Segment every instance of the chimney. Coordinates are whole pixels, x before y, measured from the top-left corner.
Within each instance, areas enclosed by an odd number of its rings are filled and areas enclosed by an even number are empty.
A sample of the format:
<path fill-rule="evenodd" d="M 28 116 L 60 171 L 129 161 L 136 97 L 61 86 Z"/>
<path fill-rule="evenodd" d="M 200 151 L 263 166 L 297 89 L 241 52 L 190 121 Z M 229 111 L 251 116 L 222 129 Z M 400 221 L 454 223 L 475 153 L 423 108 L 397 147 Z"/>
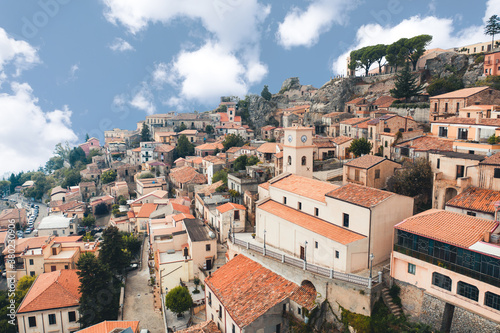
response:
<path fill-rule="evenodd" d="M 483 112 L 481 111 L 479 112 L 477 112 L 476 115 L 476 124 L 479 124 L 481 119 L 483 118 Z"/>
<path fill-rule="evenodd" d="M 483 237 L 484 242 L 490 243 L 488 242 L 490 242 L 490 238 L 491 234 L 489 231 L 486 231 L 484 234 L 484 239 Z"/>

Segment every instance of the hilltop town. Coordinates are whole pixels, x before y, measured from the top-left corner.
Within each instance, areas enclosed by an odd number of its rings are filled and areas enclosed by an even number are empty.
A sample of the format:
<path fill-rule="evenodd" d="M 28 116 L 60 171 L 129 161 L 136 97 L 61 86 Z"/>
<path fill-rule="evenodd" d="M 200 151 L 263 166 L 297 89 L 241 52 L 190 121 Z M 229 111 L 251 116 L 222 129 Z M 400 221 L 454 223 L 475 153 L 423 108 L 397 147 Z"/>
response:
<path fill-rule="evenodd" d="M 57 145 L 54 156 L 38 171 L 14 174 L 0 182 L 0 249 L 3 261 L 0 289 L 15 292 L 16 309 L 10 311 L 8 300 L 0 304 L 5 314 L 11 313 L 16 326 L 0 321 L 3 332 L 149 332 L 394 332 L 498 332 L 500 328 L 500 228 L 497 215 L 500 205 L 500 41 L 465 46 L 449 50 L 438 49 L 424 50 L 413 66 L 387 64 L 361 74 L 353 52 L 346 66 L 349 75 L 333 77 L 321 88 L 300 84 L 299 78 L 288 78 L 274 95 L 265 87 L 260 96 L 224 97 L 211 111 L 186 113 L 171 112 L 150 114 L 129 129 L 115 128 L 104 131 L 103 140 L 90 136 L 75 148 L 63 143 Z"/>

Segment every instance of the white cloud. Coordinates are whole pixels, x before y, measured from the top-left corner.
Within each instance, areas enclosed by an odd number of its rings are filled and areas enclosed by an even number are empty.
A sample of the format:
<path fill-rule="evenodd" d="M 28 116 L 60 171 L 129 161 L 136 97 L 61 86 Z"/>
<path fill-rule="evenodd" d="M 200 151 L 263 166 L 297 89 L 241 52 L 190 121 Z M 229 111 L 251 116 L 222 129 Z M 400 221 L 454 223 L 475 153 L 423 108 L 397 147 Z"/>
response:
<path fill-rule="evenodd" d="M 0 27 L 0 75 L 4 70 L 4 66 L 9 63 L 14 64 L 15 68 L 14 76 L 19 76 L 23 70 L 31 68 L 34 65 L 40 62 L 36 49 L 26 42 L 21 40 L 17 40 L 10 38 L 4 29 Z"/>
<path fill-rule="evenodd" d="M 114 51 L 124 52 L 125 51 L 133 51 L 135 50 L 133 46 L 122 38 L 115 38 L 115 40 L 109 46 L 110 49 Z"/>
<path fill-rule="evenodd" d="M 483 22 L 486 23 L 487 20 L 493 15 L 499 15 L 500 17 L 500 1 L 496 0 L 488 0 L 486 4 L 486 8 L 485 15 L 483 18 Z"/>
<path fill-rule="evenodd" d="M 129 103 L 132 106 L 140 110 L 144 111 L 149 115 L 153 114 L 156 110 L 156 108 L 153 101 L 154 97 L 153 95 L 147 86 L 143 86 L 139 91 L 140 92 L 137 92 Z"/>
<path fill-rule="evenodd" d="M 75 64 L 70 67 L 68 78 L 66 81 L 66 82 L 70 82 L 76 80 L 77 78 L 77 74 L 76 74 L 79 70 L 80 69 L 78 64 Z"/>
<path fill-rule="evenodd" d="M 52 155 L 56 143 L 67 141 L 71 143 L 76 142 L 77 137 L 71 128 L 71 112 L 66 106 L 61 110 L 56 110 L 48 112 L 43 111 L 37 104 L 38 100 L 34 97 L 32 89 L 27 83 L 19 83 L 15 82 L 11 84 L 12 94 L 0 93 L 0 109 L 7 112 L 0 112 L 0 147 L 2 163 L 0 163 L 0 175 L 10 172 L 26 171 L 36 169 L 44 164 Z"/>
<path fill-rule="evenodd" d="M 299 46 L 311 47 L 317 43 L 321 34 L 330 30 L 333 24 L 342 25 L 346 22 L 348 12 L 357 6 L 358 1 L 344 0 L 318 0 L 311 3 L 305 11 L 294 6 L 286 16 L 283 22 L 279 24 L 277 35 L 278 42 L 286 49 Z"/>
<path fill-rule="evenodd" d="M 106 6 L 105 17 L 114 24 L 121 24 L 134 34 L 146 29 L 149 24 L 160 23 L 167 24 L 176 19 L 189 19 L 201 23 L 208 33 L 203 45 L 194 49 L 190 46 L 182 49 L 169 64 L 161 63 L 157 65 L 148 84 L 153 88 L 159 90 L 164 83 L 170 85 L 178 92 L 178 96 L 167 97 L 167 105 L 186 105 L 190 99 L 205 103 L 215 103 L 221 95 L 247 93 L 250 85 L 258 83 L 267 73 L 267 68 L 260 60 L 259 46 L 261 35 L 261 26 L 270 13 L 271 7 L 260 3 L 256 0 L 186 0 L 182 1 L 172 0 L 161 1 L 151 0 L 136 1 L 132 0 L 103 0 Z"/>
<path fill-rule="evenodd" d="M 346 70 L 346 59 L 351 51 L 365 46 L 379 44 L 390 44 L 404 37 L 411 37 L 422 34 L 428 34 L 434 37 L 428 48 L 435 48 L 439 47 L 444 49 L 461 46 L 487 40 L 487 37 L 484 35 L 482 26 L 472 26 L 455 32 L 453 19 L 445 18 L 440 18 L 433 16 L 422 17 L 418 16 L 414 16 L 400 22 L 400 23 L 394 26 L 382 26 L 378 24 L 369 24 L 361 26 L 357 32 L 356 41 L 349 50 L 341 55 L 333 62 L 332 69 L 334 73 L 341 74 L 345 74 Z"/>

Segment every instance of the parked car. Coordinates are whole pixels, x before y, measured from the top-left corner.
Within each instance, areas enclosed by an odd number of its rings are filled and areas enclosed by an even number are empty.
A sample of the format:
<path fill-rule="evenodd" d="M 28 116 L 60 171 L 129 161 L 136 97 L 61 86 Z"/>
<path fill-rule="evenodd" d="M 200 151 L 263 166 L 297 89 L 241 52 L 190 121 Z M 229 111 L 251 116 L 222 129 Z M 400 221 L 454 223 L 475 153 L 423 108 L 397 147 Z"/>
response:
<path fill-rule="evenodd" d="M 136 263 L 132 263 L 127 267 L 127 271 L 129 271 L 137 269 L 140 266 Z"/>
<path fill-rule="evenodd" d="M 28 227 L 28 229 L 27 227 L 24 233 L 26 234 L 30 234 L 32 231 L 32 229 Z"/>

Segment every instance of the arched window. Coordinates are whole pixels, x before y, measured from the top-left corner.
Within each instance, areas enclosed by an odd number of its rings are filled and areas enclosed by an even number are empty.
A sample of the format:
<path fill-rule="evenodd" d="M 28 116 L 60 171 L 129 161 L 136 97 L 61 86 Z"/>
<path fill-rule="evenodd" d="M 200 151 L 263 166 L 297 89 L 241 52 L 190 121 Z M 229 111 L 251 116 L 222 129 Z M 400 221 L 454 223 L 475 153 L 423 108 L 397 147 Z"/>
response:
<path fill-rule="evenodd" d="M 302 158 L 301 164 L 302 162 L 302 165 L 306 165 L 306 158 L 304 155 Z"/>
<path fill-rule="evenodd" d="M 291 165 L 292 163 L 292 157 L 290 156 L 288 156 L 288 165 Z"/>

